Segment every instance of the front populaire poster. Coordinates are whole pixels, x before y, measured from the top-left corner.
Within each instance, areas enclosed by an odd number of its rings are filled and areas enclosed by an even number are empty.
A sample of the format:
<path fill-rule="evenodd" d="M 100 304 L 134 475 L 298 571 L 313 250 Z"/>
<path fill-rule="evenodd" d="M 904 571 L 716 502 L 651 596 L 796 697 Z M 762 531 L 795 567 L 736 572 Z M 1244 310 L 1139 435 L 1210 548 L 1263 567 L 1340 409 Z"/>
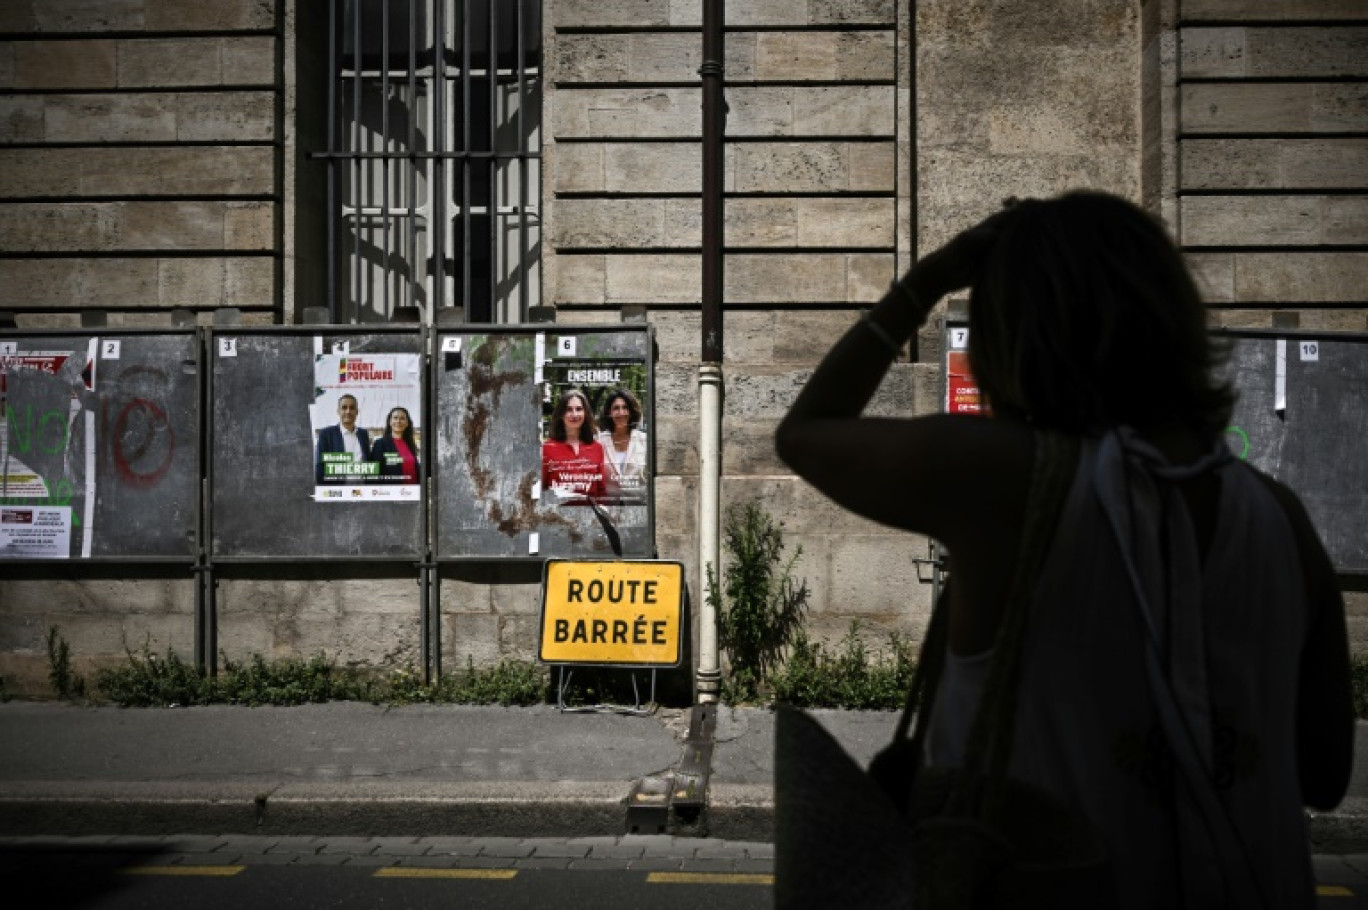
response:
<path fill-rule="evenodd" d="M 363 501 L 420 501 L 421 465 L 421 355 L 392 353 L 352 354 L 339 348 L 330 353 L 315 354 L 313 402 L 309 410 L 314 442 L 315 502 Z"/>

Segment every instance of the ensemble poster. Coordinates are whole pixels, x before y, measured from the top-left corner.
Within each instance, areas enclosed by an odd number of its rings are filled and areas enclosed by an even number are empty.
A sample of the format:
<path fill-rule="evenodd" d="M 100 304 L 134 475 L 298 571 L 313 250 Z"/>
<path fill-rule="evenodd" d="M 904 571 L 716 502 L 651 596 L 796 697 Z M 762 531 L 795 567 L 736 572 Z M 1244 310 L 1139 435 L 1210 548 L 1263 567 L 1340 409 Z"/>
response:
<path fill-rule="evenodd" d="M 314 443 L 315 502 L 420 501 L 422 410 L 421 355 L 393 353 L 352 354 L 344 350 L 315 354 L 314 391 L 310 414 Z"/>
<path fill-rule="evenodd" d="M 541 429 L 542 494 L 561 504 L 645 505 L 649 495 L 649 415 L 645 413 L 647 374 L 645 362 L 637 359 L 579 359 L 561 356 L 545 365 Z"/>

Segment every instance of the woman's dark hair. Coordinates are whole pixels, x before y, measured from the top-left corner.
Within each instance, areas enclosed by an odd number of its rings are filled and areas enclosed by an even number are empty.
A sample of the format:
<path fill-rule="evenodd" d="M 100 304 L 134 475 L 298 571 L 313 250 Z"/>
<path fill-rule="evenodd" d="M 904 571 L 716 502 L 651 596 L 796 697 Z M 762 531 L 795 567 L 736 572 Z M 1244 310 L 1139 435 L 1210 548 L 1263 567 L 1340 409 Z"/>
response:
<path fill-rule="evenodd" d="M 386 416 L 383 438 L 393 438 L 391 423 L 392 416 L 397 412 L 402 412 L 406 419 L 406 426 L 401 436 L 404 442 L 409 446 L 410 450 L 416 453 L 417 449 L 411 416 L 405 407 L 393 407 Z"/>
<path fill-rule="evenodd" d="M 618 399 L 625 402 L 629 411 L 628 429 L 636 429 L 642 420 L 642 412 L 638 402 L 631 392 L 624 388 L 619 387 L 614 389 L 605 399 L 601 411 L 600 422 L 607 431 L 611 432 L 615 427 L 611 417 L 611 410 L 613 405 Z"/>
<path fill-rule="evenodd" d="M 584 393 L 576 389 L 564 391 L 553 410 L 550 434 L 552 439 L 559 442 L 568 442 L 564 421 L 564 416 L 570 399 L 577 398 L 582 402 L 584 410 L 584 420 L 580 428 L 579 441 L 586 443 L 594 442 L 596 435 L 595 423 L 590 402 Z"/>
<path fill-rule="evenodd" d="M 1128 201 L 1103 193 L 1078 191 L 1050 200 L 1026 200 L 1015 204 L 1002 218 L 998 238 L 986 256 L 970 295 L 970 364 L 993 412 L 1060 429 L 1084 432 L 1118 424 L 1145 426 L 1174 418 L 1210 437 L 1219 437 L 1226 429 L 1235 397 L 1230 385 L 1214 375 L 1226 355 L 1208 333 L 1205 307 L 1195 284 L 1161 223 Z"/>

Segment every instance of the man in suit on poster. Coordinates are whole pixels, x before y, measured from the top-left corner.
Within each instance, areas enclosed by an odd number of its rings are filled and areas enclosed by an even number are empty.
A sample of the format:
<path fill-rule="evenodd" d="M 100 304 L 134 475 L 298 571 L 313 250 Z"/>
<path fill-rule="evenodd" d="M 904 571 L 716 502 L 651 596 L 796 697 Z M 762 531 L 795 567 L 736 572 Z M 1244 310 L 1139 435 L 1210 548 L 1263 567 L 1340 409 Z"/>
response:
<path fill-rule="evenodd" d="M 323 429 L 319 434 L 316 457 L 316 483 L 340 483 L 349 480 L 344 476 L 325 476 L 325 455 L 339 453 L 351 454 L 351 462 L 358 465 L 370 460 L 371 446 L 368 430 L 355 426 L 359 411 L 358 401 L 352 394 L 343 394 L 338 400 L 338 424 Z M 359 470 L 357 480 L 361 479 Z"/>

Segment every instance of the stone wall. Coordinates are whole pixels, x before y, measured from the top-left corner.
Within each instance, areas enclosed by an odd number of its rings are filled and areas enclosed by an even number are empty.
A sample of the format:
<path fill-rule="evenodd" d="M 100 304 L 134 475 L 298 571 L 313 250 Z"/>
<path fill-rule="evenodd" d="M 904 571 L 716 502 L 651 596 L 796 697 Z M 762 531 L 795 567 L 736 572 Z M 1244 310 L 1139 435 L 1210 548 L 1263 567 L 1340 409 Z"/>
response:
<path fill-rule="evenodd" d="M 0 7 L 0 30 L 10 35 L 0 52 L 0 198 L 0 310 L 16 311 L 21 327 L 78 326 L 84 312 L 105 311 L 110 325 L 168 325 L 174 308 L 206 315 L 216 308 L 235 307 L 270 323 L 279 313 L 277 246 L 279 150 L 278 4 L 246 0 L 196 4 L 167 0 L 126 0 L 116 3 L 21 0 Z"/>
<path fill-rule="evenodd" d="M 1163 214 L 1195 265 L 1220 324 L 1367 329 L 1368 124 L 1362 83 L 1368 15 L 1358 0 L 1285 0 L 1264 20 L 1239 0 L 1048 0 L 1033 4 L 965 0 L 728 0 L 723 505 L 759 498 L 779 521 L 814 596 L 809 631 L 831 641 L 859 619 L 876 648 L 888 630 L 919 638 L 930 596 L 927 541 L 854 518 L 790 476 L 773 452 L 772 431 L 822 352 L 911 260 L 1014 196 L 1047 195 L 1082 185 L 1121 193 Z M 15 0 L 0 9 L 0 229 L 0 306 L 26 328 L 107 323 L 122 326 L 210 321 L 220 307 L 240 308 L 247 323 L 295 322 L 303 307 L 321 304 L 321 173 L 305 156 L 321 130 L 322 67 L 316 6 L 256 0 Z M 545 0 L 544 300 L 561 324 L 589 325 L 646 317 L 656 332 L 657 544 L 660 557 L 683 560 L 697 606 L 697 374 L 700 352 L 701 0 Z M 417 661 L 421 650 L 419 592 L 411 574 L 332 565 L 225 571 L 218 593 L 219 643 L 231 658 L 331 655 L 344 662 L 377 666 Z M 0 674 L 18 691 L 45 692 L 45 631 L 58 624 L 83 663 L 120 661 L 125 647 L 193 651 L 194 585 L 181 575 L 109 567 L 62 577 L 29 569 L 0 576 Z M 445 666 L 534 654 L 540 573 L 534 565 L 467 564 L 442 567 L 439 630 Z M 876 412 L 908 415 L 939 410 L 940 310 L 879 392 Z M 1368 601 L 1350 594 L 1357 642 L 1368 638 Z"/>

